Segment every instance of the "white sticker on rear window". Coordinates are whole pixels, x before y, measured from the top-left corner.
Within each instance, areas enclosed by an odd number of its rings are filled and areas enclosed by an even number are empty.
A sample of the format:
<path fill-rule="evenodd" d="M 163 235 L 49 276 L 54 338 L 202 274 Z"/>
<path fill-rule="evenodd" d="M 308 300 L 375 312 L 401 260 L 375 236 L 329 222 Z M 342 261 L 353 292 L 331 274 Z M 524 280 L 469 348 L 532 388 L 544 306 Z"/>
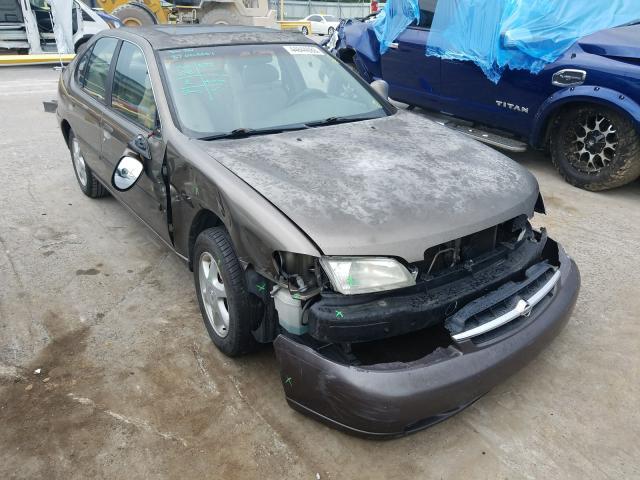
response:
<path fill-rule="evenodd" d="M 323 52 L 319 49 L 313 46 L 301 45 L 286 45 L 282 47 L 291 54 L 296 55 L 323 55 Z"/>

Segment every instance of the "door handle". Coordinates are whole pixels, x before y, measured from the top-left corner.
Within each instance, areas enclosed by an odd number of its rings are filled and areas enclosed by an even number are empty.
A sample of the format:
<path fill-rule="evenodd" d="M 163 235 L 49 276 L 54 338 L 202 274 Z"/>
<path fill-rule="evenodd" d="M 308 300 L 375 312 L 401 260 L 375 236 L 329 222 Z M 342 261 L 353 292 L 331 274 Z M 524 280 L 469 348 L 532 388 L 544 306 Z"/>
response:
<path fill-rule="evenodd" d="M 393 42 L 389 44 L 389 48 L 396 49 L 400 48 L 399 47 L 399 44 L 395 42 Z"/>

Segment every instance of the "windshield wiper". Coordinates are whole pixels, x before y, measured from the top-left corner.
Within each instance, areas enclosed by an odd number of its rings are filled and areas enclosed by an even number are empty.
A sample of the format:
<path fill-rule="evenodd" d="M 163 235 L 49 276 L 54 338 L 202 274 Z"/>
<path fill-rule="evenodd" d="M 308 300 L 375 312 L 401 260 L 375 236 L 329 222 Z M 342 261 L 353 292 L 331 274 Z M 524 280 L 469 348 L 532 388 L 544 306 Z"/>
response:
<path fill-rule="evenodd" d="M 305 124 L 299 124 L 297 125 L 292 125 L 261 129 L 243 128 L 238 128 L 228 132 L 201 137 L 198 138 L 198 140 L 210 141 L 211 140 L 235 138 L 245 138 L 250 136 L 274 134 L 281 133 L 287 131 L 300 130 L 308 128 Z"/>
<path fill-rule="evenodd" d="M 329 117 L 323 120 L 318 121 L 308 122 L 305 125 L 308 127 L 315 127 L 319 126 L 330 125 L 360 121 L 376 119 L 377 118 L 382 118 L 379 116 L 369 116 L 359 116 Z"/>

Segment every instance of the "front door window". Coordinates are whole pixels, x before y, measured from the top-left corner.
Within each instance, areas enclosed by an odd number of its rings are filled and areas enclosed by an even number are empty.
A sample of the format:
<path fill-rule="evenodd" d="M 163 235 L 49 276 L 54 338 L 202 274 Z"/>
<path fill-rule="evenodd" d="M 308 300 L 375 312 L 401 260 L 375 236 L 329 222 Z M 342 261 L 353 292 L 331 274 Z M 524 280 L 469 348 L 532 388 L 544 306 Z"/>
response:
<path fill-rule="evenodd" d="M 116 65 L 113 82 L 112 93 L 112 109 L 148 130 L 153 130 L 156 126 L 156 107 L 146 62 L 142 52 L 138 47 L 128 42 L 124 42 L 121 48 Z"/>

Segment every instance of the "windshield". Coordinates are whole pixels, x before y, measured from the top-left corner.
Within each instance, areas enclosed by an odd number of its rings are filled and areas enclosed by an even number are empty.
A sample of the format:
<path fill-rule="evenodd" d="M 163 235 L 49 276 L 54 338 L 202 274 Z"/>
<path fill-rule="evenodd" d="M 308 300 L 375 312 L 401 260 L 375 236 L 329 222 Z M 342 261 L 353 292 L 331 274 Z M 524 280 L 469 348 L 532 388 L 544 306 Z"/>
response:
<path fill-rule="evenodd" d="M 339 22 L 339 19 L 337 17 L 329 15 L 325 15 L 324 17 L 327 22 Z"/>
<path fill-rule="evenodd" d="M 199 138 L 215 136 L 241 130 L 275 130 L 279 127 L 301 126 L 344 118 L 360 119 L 381 117 L 387 114 L 382 104 L 334 58 L 315 45 L 236 45 L 167 50 L 160 52 L 170 95 L 180 129 L 189 136 Z"/>

